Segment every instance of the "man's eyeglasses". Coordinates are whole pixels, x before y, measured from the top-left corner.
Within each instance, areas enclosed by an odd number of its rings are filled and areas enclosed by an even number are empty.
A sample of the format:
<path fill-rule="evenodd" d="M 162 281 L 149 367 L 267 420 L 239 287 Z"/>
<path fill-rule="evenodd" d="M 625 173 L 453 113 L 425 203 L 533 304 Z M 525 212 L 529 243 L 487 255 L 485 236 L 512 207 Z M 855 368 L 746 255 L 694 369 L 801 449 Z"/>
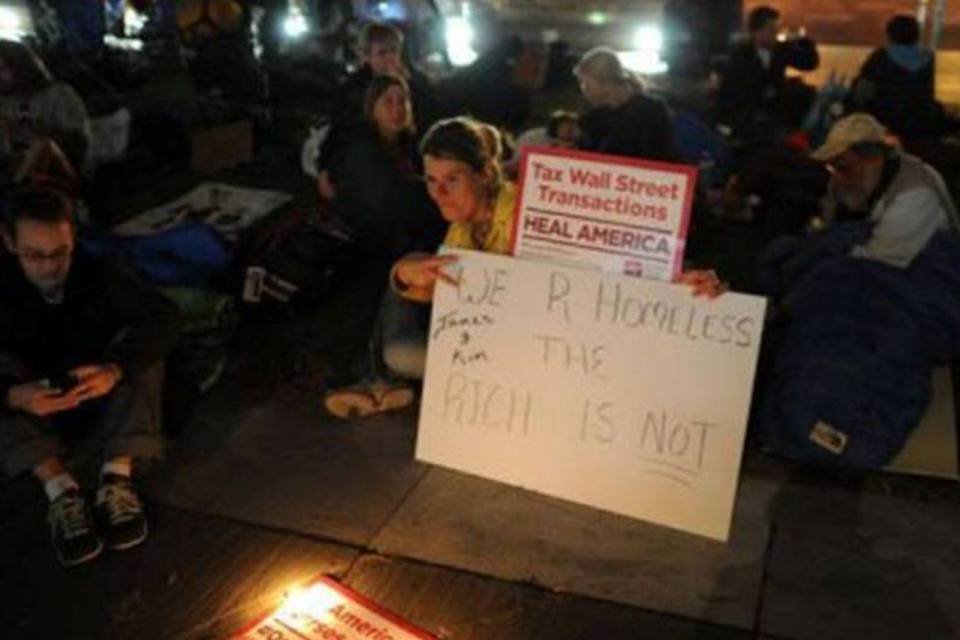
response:
<path fill-rule="evenodd" d="M 62 262 L 68 259 L 72 254 L 73 250 L 69 247 L 62 247 L 51 252 L 44 252 L 31 249 L 18 250 L 14 253 L 19 256 L 23 261 L 32 263 L 51 262 Z"/>
<path fill-rule="evenodd" d="M 850 173 L 853 166 L 852 162 L 841 160 L 836 160 L 825 163 L 828 171 L 835 174 L 846 175 Z"/>

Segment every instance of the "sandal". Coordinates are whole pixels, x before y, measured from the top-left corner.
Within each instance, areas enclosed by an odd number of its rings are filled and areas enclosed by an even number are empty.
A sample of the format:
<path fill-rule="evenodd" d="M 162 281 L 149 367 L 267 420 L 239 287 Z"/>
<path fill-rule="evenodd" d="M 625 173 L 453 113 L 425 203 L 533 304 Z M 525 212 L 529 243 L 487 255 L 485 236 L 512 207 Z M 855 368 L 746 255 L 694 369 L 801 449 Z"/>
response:
<path fill-rule="evenodd" d="M 355 385 L 329 391 L 324 395 L 324 406 L 329 413 L 342 419 L 365 418 L 380 413 L 404 408 L 412 404 L 415 398 L 413 389 L 409 386 L 401 383 L 395 384 L 385 383 Z"/>

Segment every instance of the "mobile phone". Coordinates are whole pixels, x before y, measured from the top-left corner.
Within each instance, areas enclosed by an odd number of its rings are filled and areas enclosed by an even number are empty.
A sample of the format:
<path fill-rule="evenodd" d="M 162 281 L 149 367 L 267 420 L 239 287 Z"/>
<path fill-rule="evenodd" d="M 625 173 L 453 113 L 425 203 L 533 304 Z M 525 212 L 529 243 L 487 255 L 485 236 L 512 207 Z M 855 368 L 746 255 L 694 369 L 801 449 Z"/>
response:
<path fill-rule="evenodd" d="M 50 388 L 57 390 L 62 394 L 70 393 L 80 382 L 78 377 L 71 373 L 66 372 L 64 373 L 56 374 L 49 377 L 48 382 Z"/>

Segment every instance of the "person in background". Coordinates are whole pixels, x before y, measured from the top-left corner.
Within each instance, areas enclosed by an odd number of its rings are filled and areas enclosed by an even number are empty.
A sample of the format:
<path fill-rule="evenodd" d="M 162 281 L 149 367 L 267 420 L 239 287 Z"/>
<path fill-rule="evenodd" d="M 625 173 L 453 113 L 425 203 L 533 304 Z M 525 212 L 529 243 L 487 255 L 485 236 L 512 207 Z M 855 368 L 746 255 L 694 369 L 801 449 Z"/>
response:
<path fill-rule="evenodd" d="M 529 147 L 553 147 L 567 149 L 577 149 L 580 145 L 581 136 L 580 117 L 578 113 L 569 111 L 558 110 L 551 113 L 546 125 L 528 130 L 518 137 L 515 142 L 515 152 L 510 159 L 504 163 L 504 171 L 508 176 L 516 177 L 523 149 Z"/>
<path fill-rule="evenodd" d="M 720 128 L 745 139 L 764 132 L 770 122 L 776 123 L 782 115 L 781 111 L 792 111 L 786 103 L 788 86 L 786 74 L 787 67 L 810 72 L 819 66 L 819 56 L 815 43 L 804 35 L 794 38 L 780 39 L 780 13 L 770 6 L 760 6 L 750 11 L 747 22 L 748 38 L 732 50 L 718 89 L 715 107 L 715 121 Z"/>
<path fill-rule="evenodd" d="M 955 205 L 939 173 L 917 158 L 903 152 L 882 124 L 869 114 L 855 113 L 837 122 L 829 133 L 825 143 L 811 154 L 814 159 L 824 162 L 831 174 L 824 214 L 827 223 L 837 220 L 869 220 L 873 225 L 869 238 L 852 248 L 852 256 L 881 262 L 897 268 L 907 268 L 938 230 L 949 229 L 960 231 L 960 222 Z"/>
<path fill-rule="evenodd" d="M 935 57 L 932 51 L 920 45 L 920 25 L 913 16 L 899 15 L 892 18 L 886 25 L 887 45 L 873 51 L 864 63 L 852 87 L 851 101 L 855 109 L 871 114 L 898 136 L 939 137 L 951 127 L 941 104 L 935 100 Z"/>
<path fill-rule="evenodd" d="M 330 133 L 323 142 L 319 151 L 318 169 L 320 174 L 318 186 L 321 195 L 329 199 L 334 199 L 336 186 L 328 171 L 329 165 L 340 151 L 352 128 L 361 122 L 366 89 L 373 78 L 378 75 L 398 75 L 407 82 L 417 131 L 424 131 L 440 117 L 441 107 L 434 90 L 429 81 L 423 74 L 407 65 L 403 59 L 403 33 L 396 28 L 382 23 L 369 23 L 362 31 L 359 44 L 362 65 L 348 76 L 341 85 L 332 110 Z"/>
<path fill-rule="evenodd" d="M 518 190 L 515 184 L 505 179 L 493 127 L 466 117 L 441 120 L 427 132 L 420 145 L 428 191 L 449 226 L 443 243 L 446 247 L 506 255 L 510 252 Z M 381 316 L 381 334 L 376 355 L 383 365 L 379 373 L 394 380 L 419 381 L 424 376 L 430 305 L 438 281 L 456 287 L 457 281 L 444 270 L 456 262 L 456 256 L 414 252 L 399 259 L 393 266 Z M 411 386 L 391 385 L 388 393 L 378 393 L 383 381 L 366 381 L 360 384 L 331 391 L 325 396 L 325 407 L 339 417 L 363 417 L 409 405 L 415 397 Z M 691 271 L 683 274 L 679 281 L 690 286 L 694 295 L 718 296 L 726 287 L 712 271 Z"/>
<path fill-rule="evenodd" d="M 517 138 L 516 143 L 518 150 L 526 146 L 546 146 L 573 149 L 578 148 L 581 136 L 580 117 L 576 112 L 558 110 L 551 113 L 546 125 L 529 130 Z"/>
<path fill-rule="evenodd" d="M 83 168 L 91 134 L 89 117 L 83 101 L 74 89 L 67 84 L 54 79 L 40 58 L 27 46 L 18 42 L 0 40 L 0 153 L 11 167 L 7 174 L 22 173 L 21 166 L 31 147 L 39 140 L 50 141 L 63 152 L 75 168 Z"/>
<path fill-rule="evenodd" d="M 419 246 L 433 249 L 439 244 L 443 231 L 440 219 L 421 179 L 421 169 L 416 147 L 416 136 L 409 88 L 405 80 L 399 75 L 377 75 L 369 82 L 364 100 L 362 122 L 352 129 L 341 150 L 330 166 L 330 176 L 339 186 L 335 203 L 355 232 L 355 238 L 366 261 L 383 261 L 388 267 L 401 255 Z"/>
<path fill-rule="evenodd" d="M 663 102 L 646 94 L 639 78 L 623 67 L 616 53 L 611 49 L 600 47 L 587 51 L 574 69 L 581 93 L 592 108 L 579 119 L 582 132 L 580 147 L 588 151 L 653 160 L 674 162 L 680 159 L 669 113 Z"/>
<path fill-rule="evenodd" d="M 1 227 L 5 252 L 0 253 L 0 462 L 9 476 L 30 472 L 40 481 L 49 500 L 48 521 L 55 555 L 63 565 L 75 565 L 95 558 L 104 546 L 122 550 L 141 543 L 148 536 L 144 509 L 131 481 L 135 459 L 156 458 L 162 451 L 160 404 L 164 359 L 175 344 L 179 331 L 179 313 L 169 301 L 114 267 L 76 250 L 72 200 L 50 188 L 24 187 L 9 196 Z M 63 463 L 63 443 L 89 428 L 103 458 L 92 516 L 78 482 Z"/>

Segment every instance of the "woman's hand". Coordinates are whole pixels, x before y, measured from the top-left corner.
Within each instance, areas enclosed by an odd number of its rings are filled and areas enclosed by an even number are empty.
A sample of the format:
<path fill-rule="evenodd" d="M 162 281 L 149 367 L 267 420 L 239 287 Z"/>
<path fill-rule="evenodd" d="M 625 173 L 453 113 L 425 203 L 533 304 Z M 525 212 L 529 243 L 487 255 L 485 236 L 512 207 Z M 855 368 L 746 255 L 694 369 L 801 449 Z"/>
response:
<path fill-rule="evenodd" d="M 429 301 L 432 297 L 433 290 L 437 280 L 443 281 L 455 286 L 459 286 L 459 281 L 444 271 L 444 268 L 456 262 L 458 257 L 454 255 L 437 256 L 429 254 L 410 254 L 398 260 L 393 269 L 393 277 L 400 294 L 408 298 L 423 301 Z"/>
<path fill-rule="evenodd" d="M 723 294 L 729 288 L 728 284 L 720 280 L 714 270 L 690 270 L 682 272 L 676 282 L 692 287 L 692 292 L 695 297 L 705 296 L 711 299 L 715 298 Z"/>

